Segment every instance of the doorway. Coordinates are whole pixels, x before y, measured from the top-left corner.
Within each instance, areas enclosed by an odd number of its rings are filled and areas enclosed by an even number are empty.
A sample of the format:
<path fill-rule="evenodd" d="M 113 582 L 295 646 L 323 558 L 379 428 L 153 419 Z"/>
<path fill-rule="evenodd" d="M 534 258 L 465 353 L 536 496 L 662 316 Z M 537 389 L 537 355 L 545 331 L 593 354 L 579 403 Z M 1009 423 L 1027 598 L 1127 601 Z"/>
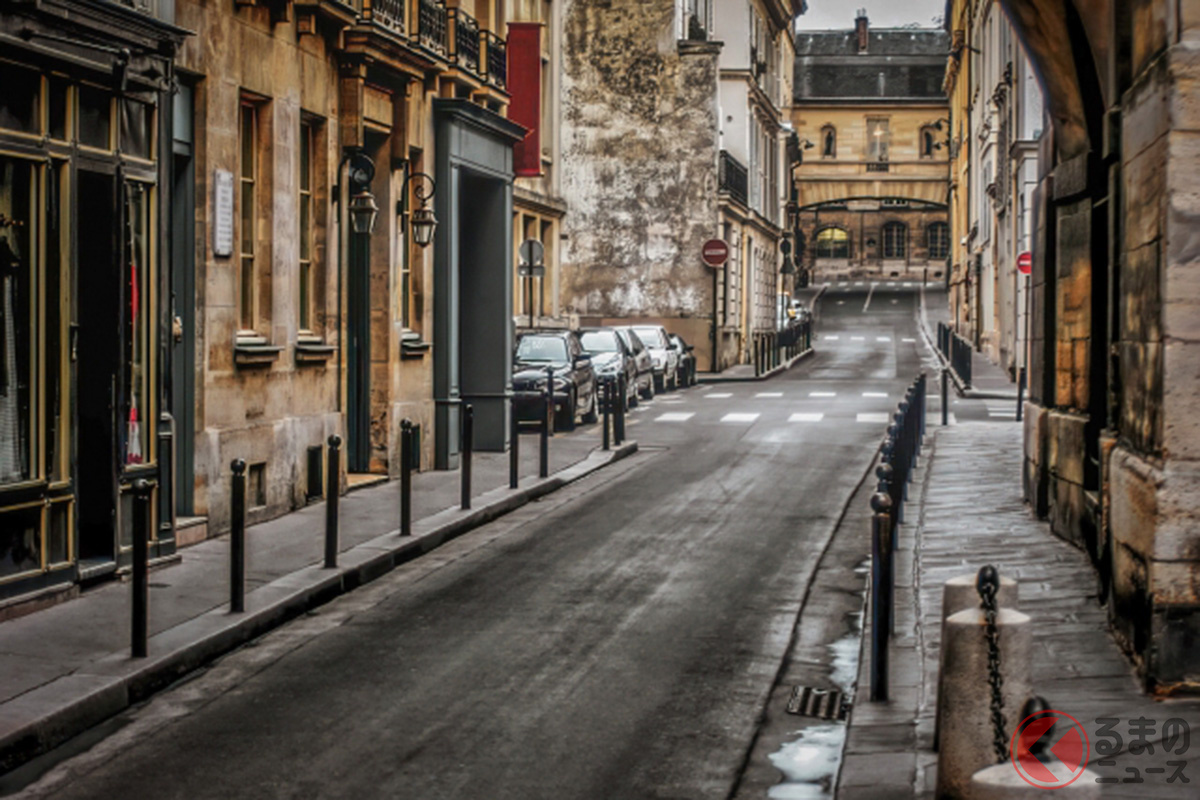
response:
<path fill-rule="evenodd" d="M 78 175 L 78 207 L 87 211 L 78 215 L 77 234 L 78 250 L 73 264 L 75 281 L 74 358 L 77 421 L 76 470 L 80 566 L 82 571 L 116 560 L 117 485 L 116 410 L 119 406 L 120 324 L 121 292 L 117 256 L 116 182 L 114 176 L 79 170 Z"/>

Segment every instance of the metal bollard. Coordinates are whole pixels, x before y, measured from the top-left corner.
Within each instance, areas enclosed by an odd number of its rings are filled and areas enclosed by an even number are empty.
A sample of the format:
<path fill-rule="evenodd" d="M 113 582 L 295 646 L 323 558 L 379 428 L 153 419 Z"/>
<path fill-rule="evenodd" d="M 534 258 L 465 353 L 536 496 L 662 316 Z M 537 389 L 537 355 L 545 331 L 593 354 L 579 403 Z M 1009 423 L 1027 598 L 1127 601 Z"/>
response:
<path fill-rule="evenodd" d="M 548 477 L 549 445 L 549 438 L 552 434 L 551 429 L 553 418 L 553 371 L 552 367 L 547 367 L 547 382 L 540 436 L 539 471 L 539 477 L 544 478 Z"/>
<path fill-rule="evenodd" d="M 243 459 L 236 459 L 230 464 L 233 472 L 230 547 L 231 554 L 230 563 L 230 607 L 232 613 L 240 613 L 244 611 L 245 582 L 245 500 L 246 480 L 245 476 L 246 464 Z"/>
<path fill-rule="evenodd" d="M 410 419 L 404 418 L 401 423 L 401 457 L 400 488 L 401 494 L 400 503 L 401 519 L 400 536 L 410 536 L 412 512 L 411 493 L 412 465 L 414 454 L 413 450 L 414 426 Z"/>
<path fill-rule="evenodd" d="M 599 383 L 602 389 L 603 405 L 602 428 L 602 446 L 603 450 L 607 451 L 611 450 L 610 433 L 610 426 L 611 408 L 614 393 L 613 388 L 613 379 L 607 378 Z"/>
<path fill-rule="evenodd" d="M 341 437 L 335 434 L 328 437 L 328 449 L 326 473 L 326 489 L 325 554 L 324 567 L 328 569 L 336 568 L 339 544 L 340 464 L 340 455 Z"/>
<path fill-rule="evenodd" d="M 515 398 L 510 402 L 510 440 L 509 463 L 509 483 L 510 489 L 519 489 L 519 475 L 520 455 L 519 451 L 520 427 Z"/>
<path fill-rule="evenodd" d="M 948 369 L 944 367 L 941 371 L 941 410 L 942 426 L 948 426 L 948 416 L 949 412 L 948 407 Z"/>
<path fill-rule="evenodd" d="M 1023 419 L 1023 409 L 1027 378 L 1026 368 L 1022 367 L 1019 372 L 1018 389 L 1016 416 L 1016 420 L 1020 423 Z"/>
<path fill-rule="evenodd" d="M 617 383 L 619 396 L 615 408 L 615 415 L 613 423 L 613 436 L 615 444 L 619 446 L 624 442 L 625 436 L 625 411 L 626 399 L 628 388 L 626 377 L 623 372 L 618 376 Z"/>
<path fill-rule="evenodd" d="M 473 438 L 473 406 L 469 404 L 464 404 L 461 417 L 461 441 L 460 445 L 461 471 L 461 509 L 466 510 L 471 509 Z"/>
<path fill-rule="evenodd" d="M 148 651 L 149 572 L 149 531 L 150 501 L 154 487 L 146 479 L 137 479 L 133 484 L 134 500 L 133 515 L 132 612 L 131 637 L 131 655 L 135 658 L 147 657 Z"/>
<path fill-rule="evenodd" d="M 891 576 L 892 549 L 889 543 L 891 498 L 882 492 L 871 497 L 871 506 L 873 511 L 871 537 L 871 672 L 870 699 L 874 702 L 888 701 L 888 643 L 890 634 L 893 602 Z"/>

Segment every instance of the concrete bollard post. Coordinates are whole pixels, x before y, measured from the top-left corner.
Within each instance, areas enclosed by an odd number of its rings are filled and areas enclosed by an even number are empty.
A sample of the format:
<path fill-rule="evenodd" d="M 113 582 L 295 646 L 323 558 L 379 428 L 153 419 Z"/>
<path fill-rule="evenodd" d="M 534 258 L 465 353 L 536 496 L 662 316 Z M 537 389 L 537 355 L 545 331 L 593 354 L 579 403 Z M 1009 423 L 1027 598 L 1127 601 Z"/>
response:
<path fill-rule="evenodd" d="M 942 610 L 941 639 L 942 644 L 946 641 L 946 619 L 956 613 L 979 606 L 980 600 L 976 584 L 977 575 L 967 574 L 950 579 L 944 584 Z M 1001 575 L 997 601 L 999 608 L 1018 609 L 1018 584 L 1014 579 Z M 945 673 L 944 658 L 945 649 L 943 645 L 939 653 L 939 667 L 933 748 L 935 752 L 939 749 L 940 739 L 940 722 L 942 698 L 942 685 L 941 676 Z"/>
<path fill-rule="evenodd" d="M 943 666 L 940 678 L 942 697 L 939 722 L 941 741 L 938 757 L 937 797 L 961 800 L 968 797 L 968 789 L 974 773 L 997 762 L 991 707 L 992 688 L 989 679 L 986 614 L 980 607 L 954 613 L 946 619 L 942 646 Z M 1012 609 L 1000 608 L 996 617 L 1005 743 L 1021 720 L 1020 712 L 1025 699 L 1031 696 L 1032 626 L 1028 616 Z"/>
<path fill-rule="evenodd" d="M 972 777 L 965 796 L 971 800 L 1046 800 L 1048 794 L 1056 800 L 1099 800 L 1101 785 L 1096 782 L 1099 775 L 1087 769 L 1069 785 L 1062 787 L 1053 787 L 1053 793 L 1044 788 L 1030 784 L 1018 773 L 1011 761 L 987 767 L 979 771 Z"/>

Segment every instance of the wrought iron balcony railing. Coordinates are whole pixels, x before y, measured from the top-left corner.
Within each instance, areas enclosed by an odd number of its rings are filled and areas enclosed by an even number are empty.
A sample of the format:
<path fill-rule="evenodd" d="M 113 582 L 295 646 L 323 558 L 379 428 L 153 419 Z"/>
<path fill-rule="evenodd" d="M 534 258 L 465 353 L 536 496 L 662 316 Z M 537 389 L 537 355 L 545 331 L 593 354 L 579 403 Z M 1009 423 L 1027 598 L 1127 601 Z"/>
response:
<path fill-rule="evenodd" d="M 361 0 L 363 18 L 374 21 L 394 31 L 402 33 L 406 31 L 406 10 L 407 0 Z M 356 4 L 351 0 L 351 5 Z"/>
<path fill-rule="evenodd" d="M 489 84 L 501 89 L 505 89 L 507 85 L 507 56 L 505 40 L 490 31 L 486 31 L 481 34 L 481 40 L 484 46 L 484 54 L 486 69 L 484 77 Z"/>
<path fill-rule="evenodd" d="M 448 12 L 443 0 L 419 0 L 418 17 L 418 40 L 421 45 L 442 54 L 447 54 L 448 22 Z"/>
<path fill-rule="evenodd" d="M 866 172 L 889 172 L 889 162 L 885 161 L 879 161 L 877 162 L 868 162 L 866 165 Z"/>
<path fill-rule="evenodd" d="M 450 40 L 450 56 L 457 65 L 474 74 L 480 73 L 480 46 L 481 40 L 479 26 L 475 18 L 468 14 L 460 8 L 448 9 Z"/>
<path fill-rule="evenodd" d="M 719 167 L 719 190 L 727 193 L 731 198 L 744 206 L 748 206 L 748 171 L 739 161 L 723 149 L 720 154 Z"/>

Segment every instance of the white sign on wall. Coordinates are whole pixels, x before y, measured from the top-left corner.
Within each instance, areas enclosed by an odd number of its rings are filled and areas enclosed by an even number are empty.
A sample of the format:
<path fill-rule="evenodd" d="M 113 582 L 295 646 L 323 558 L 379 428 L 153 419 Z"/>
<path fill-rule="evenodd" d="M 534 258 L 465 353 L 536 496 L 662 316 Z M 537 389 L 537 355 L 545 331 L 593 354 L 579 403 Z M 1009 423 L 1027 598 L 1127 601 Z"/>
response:
<path fill-rule="evenodd" d="M 216 256 L 227 257 L 232 255 L 233 249 L 233 209 L 234 199 L 233 176 L 231 172 L 219 169 L 215 171 L 214 181 L 213 249 Z"/>

